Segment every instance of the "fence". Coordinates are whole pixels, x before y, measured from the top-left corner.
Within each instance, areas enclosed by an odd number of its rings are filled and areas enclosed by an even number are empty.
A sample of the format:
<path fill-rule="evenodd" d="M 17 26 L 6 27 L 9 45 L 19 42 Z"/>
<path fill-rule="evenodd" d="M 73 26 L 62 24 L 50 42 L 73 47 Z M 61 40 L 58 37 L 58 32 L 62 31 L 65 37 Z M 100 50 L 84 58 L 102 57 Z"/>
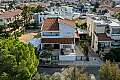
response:
<path fill-rule="evenodd" d="M 52 55 L 51 60 L 64 61 L 86 61 L 86 57 L 84 56 L 71 55 L 60 55 L 58 56 L 53 56 Z"/>

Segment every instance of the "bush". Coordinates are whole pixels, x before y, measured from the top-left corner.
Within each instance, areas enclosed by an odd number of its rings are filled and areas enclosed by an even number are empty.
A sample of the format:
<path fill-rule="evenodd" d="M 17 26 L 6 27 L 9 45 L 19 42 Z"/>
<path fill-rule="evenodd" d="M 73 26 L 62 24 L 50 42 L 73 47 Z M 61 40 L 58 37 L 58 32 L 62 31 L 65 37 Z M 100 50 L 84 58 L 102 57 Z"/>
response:
<path fill-rule="evenodd" d="M 17 37 L 19 37 L 23 34 L 25 33 L 22 31 L 20 32 L 16 32 Z"/>
<path fill-rule="evenodd" d="M 42 54 L 40 54 L 40 57 L 43 58 L 50 58 L 52 55 L 51 51 L 45 50 L 44 51 L 43 49 Z"/>
<path fill-rule="evenodd" d="M 116 49 L 111 49 L 110 53 L 106 53 L 104 56 L 104 60 L 108 60 L 118 62 L 120 62 L 120 48 L 114 48 Z"/>

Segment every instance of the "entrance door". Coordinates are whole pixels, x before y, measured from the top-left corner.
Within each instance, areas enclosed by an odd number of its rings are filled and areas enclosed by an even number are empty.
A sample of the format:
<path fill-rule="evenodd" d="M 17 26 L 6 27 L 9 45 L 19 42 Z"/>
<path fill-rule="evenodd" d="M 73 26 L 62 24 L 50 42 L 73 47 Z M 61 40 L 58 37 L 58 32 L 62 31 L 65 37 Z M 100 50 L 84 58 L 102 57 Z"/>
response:
<path fill-rule="evenodd" d="M 54 49 L 60 49 L 60 44 L 54 44 Z"/>

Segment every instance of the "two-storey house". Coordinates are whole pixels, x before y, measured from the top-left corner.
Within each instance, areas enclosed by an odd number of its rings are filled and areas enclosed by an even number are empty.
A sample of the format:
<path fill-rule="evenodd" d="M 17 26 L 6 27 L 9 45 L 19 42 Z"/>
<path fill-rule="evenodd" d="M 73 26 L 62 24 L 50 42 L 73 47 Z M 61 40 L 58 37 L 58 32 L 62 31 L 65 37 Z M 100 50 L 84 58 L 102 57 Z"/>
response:
<path fill-rule="evenodd" d="M 64 19 L 58 18 L 47 18 L 43 23 L 41 29 L 41 46 L 42 50 L 44 48 L 52 47 L 52 49 L 64 50 L 68 50 L 73 52 L 74 54 L 75 39 L 75 38 L 79 38 L 79 35 L 78 37 L 76 31 L 75 26 L 75 22 L 71 20 Z"/>

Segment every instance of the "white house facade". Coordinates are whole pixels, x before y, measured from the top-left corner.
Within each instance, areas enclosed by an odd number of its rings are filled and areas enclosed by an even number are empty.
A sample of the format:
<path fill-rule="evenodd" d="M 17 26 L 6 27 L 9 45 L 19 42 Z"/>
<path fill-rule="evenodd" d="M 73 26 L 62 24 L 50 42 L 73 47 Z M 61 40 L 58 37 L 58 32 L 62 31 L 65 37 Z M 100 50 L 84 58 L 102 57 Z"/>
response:
<path fill-rule="evenodd" d="M 46 48 L 50 46 L 54 49 L 57 49 L 62 50 L 60 49 L 72 51 L 74 53 L 75 40 L 76 36 L 75 38 L 76 31 L 74 22 L 70 20 L 67 20 L 59 18 L 47 18 L 43 23 L 42 27 L 41 28 L 41 47 L 42 49 Z"/>

